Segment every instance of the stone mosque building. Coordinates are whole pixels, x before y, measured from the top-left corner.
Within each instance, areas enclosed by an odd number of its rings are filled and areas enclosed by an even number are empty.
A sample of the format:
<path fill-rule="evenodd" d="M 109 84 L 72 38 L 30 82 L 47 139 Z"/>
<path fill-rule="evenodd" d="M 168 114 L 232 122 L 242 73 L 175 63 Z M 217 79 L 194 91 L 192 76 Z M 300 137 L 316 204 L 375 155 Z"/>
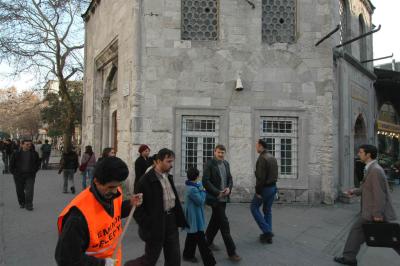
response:
<path fill-rule="evenodd" d="M 97 155 L 105 147 L 114 146 L 117 150 L 117 155 L 126 161 L 132 170 L 139 144 L 149 144 L 153 153 L 164 147 L 172 148 L 177 155 L 172 173 L 178 187 L 183 187 L 186 169 L 192 165 L 202 170 L 204 163 L 213 156 L 213 146 L 223 143 L 227 148 L 227 156 L 234 178 L 233 201 L 248 201 L 254 192 L 254 170 L 256 158 L 255 144 L 258 138 L 266 139 L 269 151 L 278 159 L 280 176 L 278 183 L 280 199 L 285 202 L 320 203 L 332 204 L 342 191 L 354 185 L 354 160 L 357 145 L 365 142 L 376 143 L 375 127 L 377 116 L 377 104 L 373 83 L 376 78 L 371 62 L 362 62 L 372 58 L 372 16 L 374 8 L 369 0 L 223 0 L 93 0 L 83 17 L 85 21 L 85 69 L 84 88 L 83 145 L 92 145 Z M 345 43 L 363 34 L 368 36 L 349 43 Z M 130 182 L 135 178 L 132 172 Z"/>

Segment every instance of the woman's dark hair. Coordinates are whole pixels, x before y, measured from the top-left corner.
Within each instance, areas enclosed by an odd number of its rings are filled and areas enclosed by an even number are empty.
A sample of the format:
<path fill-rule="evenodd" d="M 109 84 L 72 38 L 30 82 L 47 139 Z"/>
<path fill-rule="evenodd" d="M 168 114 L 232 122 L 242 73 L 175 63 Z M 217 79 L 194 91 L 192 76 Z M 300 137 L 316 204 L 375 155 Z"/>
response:
<path fill-rule="evenodd" d="M 187 176 L 188 180 L 192 181 L 196 180 L 199 176 L 199 170 L 195 168 L 192 168 L 192 167 L 188 169 L 187 172 Z"/>
<path fill-rule="evenodd" d="M 85 153 L 89 154 L 90 155 L 94 154 L 93 153 L 92 146 L 88 145 L 89 146 L 85 146 Z"/>
<path fill-rule="evenodd" d="M 378 152 L 377 148 L 373 145 L 368 144 L 364 144 L 360 146 L 359 149 L 363 149 L 365 153 L 366 154 L 370 154 L 371 159 L 376 159 L 377 157 Z"/>
<path fill-rule="evenodd" d="M 156 157 L 157 159 L 158 160 L 163 161 L 166 157 L 171 158 L 169 157 L 175 158 L 175 155 L 173 151 L 169 149 L 165 148 L 164 148 L 160 150 L 159 151 Z"/>
<path fill-rule="evenodd" d="M 110 156 L 108 154 L 114 149 L 110 147 L 106 147 L 108 148 L 104 148 L 102 154 L 102 158 L 105 158 Z"/>

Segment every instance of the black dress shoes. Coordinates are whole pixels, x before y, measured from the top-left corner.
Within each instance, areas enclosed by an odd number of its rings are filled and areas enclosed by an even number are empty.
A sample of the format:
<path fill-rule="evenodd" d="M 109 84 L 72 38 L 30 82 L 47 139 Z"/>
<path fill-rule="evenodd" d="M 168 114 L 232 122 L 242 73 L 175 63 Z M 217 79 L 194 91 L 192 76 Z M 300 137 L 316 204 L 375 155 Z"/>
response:
<path fill-rule="evenodd" d="M 188 258 L 183 256 L 184 257 L 182 257 L 184 261 L 190 262 L 193 263 L 197 263 L 198 261 L 199 260 L 195 257 Z"/>
<path fill-rule="evenodd" d="M 344 265 L 357 266 L 357 261 L 355 260 L 356 261 L 349 260 L 343 257 L 334 257 L 334 261 L 336 262 Z"/>
<path fill-rule="evenodd" d="M 272 244 L 272 242 L 273 234 L 271 233 L 263 233 L 265 234 L 261 234 L 259 240 L 260 238 L 260 242 L 264 244 Z"/>

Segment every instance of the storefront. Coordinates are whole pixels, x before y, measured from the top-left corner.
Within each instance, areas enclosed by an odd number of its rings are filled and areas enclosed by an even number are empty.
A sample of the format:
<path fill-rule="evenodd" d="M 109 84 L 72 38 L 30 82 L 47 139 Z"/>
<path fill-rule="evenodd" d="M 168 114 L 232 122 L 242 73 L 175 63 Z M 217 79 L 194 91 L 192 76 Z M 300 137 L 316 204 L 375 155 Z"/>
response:
<path fill-rule="evenodd" d="M 378 110 L 379 112 L 376 124 L 377 141 L 379 153 L 379 162 L 389 175 L 393 175 L 392 166 L 400 160 L 400 143 L 399 145 L 400 137 L 400 72 L 384 69 L 375 68 L 375 74 L 377 75 L 377 79 L 375 86 L 378 102 Z"/>

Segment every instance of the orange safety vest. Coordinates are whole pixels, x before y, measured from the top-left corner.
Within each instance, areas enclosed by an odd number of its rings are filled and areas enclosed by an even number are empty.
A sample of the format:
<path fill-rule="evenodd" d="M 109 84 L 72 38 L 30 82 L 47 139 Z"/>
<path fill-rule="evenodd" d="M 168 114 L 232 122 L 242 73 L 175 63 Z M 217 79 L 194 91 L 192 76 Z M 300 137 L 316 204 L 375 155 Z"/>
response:
<path fill-rule="evenodd" d="M 87 188 L 83 191 L 68 204 L 58 217 L 58 230 L 61 234 L 63 218 L 72 207 L 77 207 L 84 216 L 87 222 L 90 237 L 89 246 L 85 253 L 90 256 L 98 258 L 111 258 L 117 245 L 119 238 L 122 233 L 121 211 L 122 205 L 122 194 L 119 188 L 118 190 L 121 194 L 120 196 L 113 200 L 114 206 L 114 216 L 112 217 L 105 211 L 103 207 L 89 190 L 89 188 Z M 118 262 L 116 266 L 121 266 L 122 254 L 121 248 L 119 246 L 117 258 Z"/>

